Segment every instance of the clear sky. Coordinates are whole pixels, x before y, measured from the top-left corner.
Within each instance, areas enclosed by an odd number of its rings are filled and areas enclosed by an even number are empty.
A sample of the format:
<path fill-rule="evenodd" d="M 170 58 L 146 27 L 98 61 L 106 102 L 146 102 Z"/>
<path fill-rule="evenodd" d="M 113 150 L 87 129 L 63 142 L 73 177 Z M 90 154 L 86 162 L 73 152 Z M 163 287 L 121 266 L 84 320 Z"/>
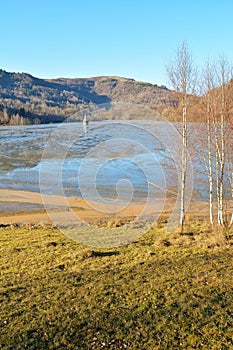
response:
<path fill-rule="evenodd" d="M 167 85 L 168 81 L 166 74 L 165 64 L 173 57 L 176 48 L 185 39 L 198 66 L 208 58 L 215 58 L 223 54 L 233 61 L 233 0 L 109 0 L 0 0 L 0 31 L 1 35 L 0 68 L 10 71 L 21 72 L 27 72 L 33 75 L 46 78 L 65 77 L 88 77 L 102 75 L 114 75 L 128 77 L 138 80 Z"/>

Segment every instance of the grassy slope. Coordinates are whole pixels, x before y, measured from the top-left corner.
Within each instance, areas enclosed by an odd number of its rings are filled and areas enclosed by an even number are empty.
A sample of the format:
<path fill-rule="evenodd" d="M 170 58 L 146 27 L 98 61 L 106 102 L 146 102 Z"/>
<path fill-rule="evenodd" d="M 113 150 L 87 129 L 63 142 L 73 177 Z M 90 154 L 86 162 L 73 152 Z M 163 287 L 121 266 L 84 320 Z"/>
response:
<path fill-rule="evenodd" d="M 233 302 L 232 297 L 233 257 L 232 246 L 228 245 L 212 249 L 204 248 L 187 248 L 183 244 L 167 246 L 155 243 L 157 237 L 163 236 L 161 229 L 149 233 L 137 242 L 121 248 L 91 252 L 75 242 L 69 240 L 56 230 L 47 228 L 28 229 L 24 228 L 0 228 L 0 237 L 1 284 L 0 291 L 1 312 L 0 323 L 0 349 L 158 349 L 233 349 Z M 57 242 L 56 246 L 45 247 L 48 241 Z"/>

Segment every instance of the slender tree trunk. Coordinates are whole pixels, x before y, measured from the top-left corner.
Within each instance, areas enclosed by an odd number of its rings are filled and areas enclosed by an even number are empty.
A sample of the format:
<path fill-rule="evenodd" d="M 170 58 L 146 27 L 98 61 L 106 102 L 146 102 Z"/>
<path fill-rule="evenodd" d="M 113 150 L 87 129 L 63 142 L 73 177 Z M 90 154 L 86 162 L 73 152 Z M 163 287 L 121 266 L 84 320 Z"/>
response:
<path fill-rule="evenodd" d="M 233 211 L 232 213 L 229 225 L 230 228 L 233 224 Z M 233 192 L 232 194 L 232 199 L 233 197 Z"/>
<path fill-rule="evenodd" d="M 233 212 L 230 220 L 229 226 L 230 228 L 233 224 Z"/>
<path fill-rule="evenodd" d="M 225 94 L 224 81 L 223 79 L 223 84 L 221 90 L 221 120 L 220 124 L 221 144 L 220 164 L 220 168 L 219 189 L 219 212 L 220 224 L 224 226 L 223 212 L 224 208 L 223 207 L 223 194 L 224 180 L 225 160 L 225 111 Z"/>
<path fill-rule="evenodd" d="M 192 62 L 192 58 L 189 52 L 187 47 L 186 42 L 183 42 L 180 48 L 178 48 L 174 62 L 167 67 L 168 75 L 173 87 L 177 92 L 181 93 L 182 99 L 182 114 L 181 118 L 182 126 L 182 148 L 181 161 L 180 176 L 180 204 L 180 216 L 179 221 L 181 229 L 181 232 L 183 232 L 185 219 L 186 209 L 186 202 L 185 198 L 186 192 L 187 164 L 187 102 L 189 93 L 193 93 L 196 76 L 196 72 Z"/>
<path fill-rule="evenodd" d="M 231 170 L 230 180 L 231 182 L 231 198 L 233 201 L 233 170 Z M 231 227 L 233 224 L 233 212 L 232 210 L 231 218 L 229 223 L 229 227 Z"/>
<path fill-rule="evenodd" d="M 212 142 L 211 135 L 211 125 L 210 110 L 211 112 L 210 103 L 210 97 L 209 92 L 208 90 L 207 113 L 207 141 L 208 161 L 208 166 L 209 190 L 209 217 L 211 225 L 213 225 L 213 172 L 212 165 L 213 167 L 212 160 L 212 153 L 211 146 Z"/>
<path fill-rule="evenodd" d="M 182 157 L 181 184 L 181 196 L 180 201 L 181 199 L 180 216 L 180 222 L 181 230 L 183 233 L 185 218 L 185 191 L 186 183 L 187 163 L 187 113 L 186 96 L 183 97 L 182 119 Z"/>
<path fill-rule="evenodd" d="M 216 184 L 217 202 L 217 214 L 218 224 L 221 225 L 220 204 L 220 176 L 219 172 L 220 166 L 220 158 L 219 139 L 219 131 L 217 123 L 215 119 L 214 120 L 214 128 L 215 146 L 215 168 Z"/>

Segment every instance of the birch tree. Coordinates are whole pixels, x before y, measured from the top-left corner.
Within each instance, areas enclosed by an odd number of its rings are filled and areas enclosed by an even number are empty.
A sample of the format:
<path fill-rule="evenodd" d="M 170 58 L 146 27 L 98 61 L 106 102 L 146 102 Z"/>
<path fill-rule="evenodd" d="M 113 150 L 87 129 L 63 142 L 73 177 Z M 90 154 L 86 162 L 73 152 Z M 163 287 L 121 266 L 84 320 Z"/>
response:
<path fill-rule="evenodd" d="M 206 109 L 206 129 L 207 131 L 206 135 L 207 153 L 207 169 L 209 189 L 209 216 L 210 224 L 213 225 L 214 221 L 213 217 L 213 213 L 214 177 L 213 168 L 215 156 L 213 150 L 213 126 L 212 128 L 214 118 L 216 111 L 213 93 L 213 91 L 216 87 L 216 81 L 214 71 L 214 66 L 208 62 L 204 68 L 203 73 L 203 80 L 204 94 L 204 98 Z"/>
<path fill-rule="evenodd" d="M 226 133 L 225 137 L 226 139 L 226 170 L 227 186 L 230 186 L 227 188 L 228 200 L 229 204 L 227 210 L 231 209 L 231 213 L 230 215 L 229 222 L 226 223 L 230 228 L 233 224 L 233 152 L 232 154 L 233 146 L 233 103 L 232 98 L 233 82 L 232 77 L 231 79 L 227 85 L 226 90 L 226 98 L 227 114 Z M 231 77 L 232 75 L 232 68 L 231 70 Z"/>
<path fill-rule="evenodd" d="M 219 118 L 215 119 L 214 123 L 215 137 L 216 163 L 216 178 L 217 194 L 218 216 L 218 223 L 222 226 L 226 224 L 224 217 L 224 189 L 226 182 L 226 160 L 227 130 L 227 123 L 229 120 L 229 102 L 227 94 L 227 85 L 231 78 L 231 71 L 230 66 L 227 60 L 222 56 L 219 61 L 217 73 L 219 86 Z"/>
<path fill-rule="evenodd" d="M 179 220 L 182 232 L 184 225 L 186 212 L 185 201 L 186 180 L 187 172 L 187 130 L 188 108 L 188 104 L 189 94 L 193 93 L 194 89 L 196 76 L 196 72 L 193 65 L 192 57 L 188 49 L 186 41 L 184 41 L 181 46 L 177 48 L 176 54 L 174 60 L 168 64 L 167 69 L 168 76 L 172 86 L 175 90 L 181 94 L 182 113 L 181 117 L 182 127 L 182 146 L 181 165 L 180 188 L 180 220 Z"/>
<path fill-rule="evenodd" d="M 233 144 L 232 135 L 230 139 L 230 145 L 231 149 L 230 151 L 228 147 L 227 158 L 227 175 L 229 180 L 230 188 L 231 198 L 231 202 L 233 202 L 233 161 L 232 150 Z M 229 226 L 230 228 L 233 224 L 233 208 L 232 210 L 229 222 Z M 232 132 L 232 128 L 230 128 L 230 132 Z M 233 206 L 233 203 L 232 204 Z"/>

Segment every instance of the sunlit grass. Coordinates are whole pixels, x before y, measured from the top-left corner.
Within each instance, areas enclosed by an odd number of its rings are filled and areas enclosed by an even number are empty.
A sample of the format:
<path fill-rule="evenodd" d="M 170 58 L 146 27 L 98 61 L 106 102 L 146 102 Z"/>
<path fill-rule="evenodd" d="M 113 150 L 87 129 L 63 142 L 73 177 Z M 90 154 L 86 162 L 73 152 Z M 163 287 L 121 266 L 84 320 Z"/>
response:
<path fill-rule="evenodd" d="M 88 248 L 70 240 L 54 228 L 0 228 L 1 287 L 0 292 L 1 311 L 0 326 L 0 349 L 166 349 L 229 349 L 233 347 L 233 297 L 233 250 L 231 232 L 212 230 L 206 225 L 197 222 L 188 226 L 184 235 L 177 232 L 169 233 L 162 227 L 155 228 L 134 243 L 114 249 L 98 249 Z"/>

